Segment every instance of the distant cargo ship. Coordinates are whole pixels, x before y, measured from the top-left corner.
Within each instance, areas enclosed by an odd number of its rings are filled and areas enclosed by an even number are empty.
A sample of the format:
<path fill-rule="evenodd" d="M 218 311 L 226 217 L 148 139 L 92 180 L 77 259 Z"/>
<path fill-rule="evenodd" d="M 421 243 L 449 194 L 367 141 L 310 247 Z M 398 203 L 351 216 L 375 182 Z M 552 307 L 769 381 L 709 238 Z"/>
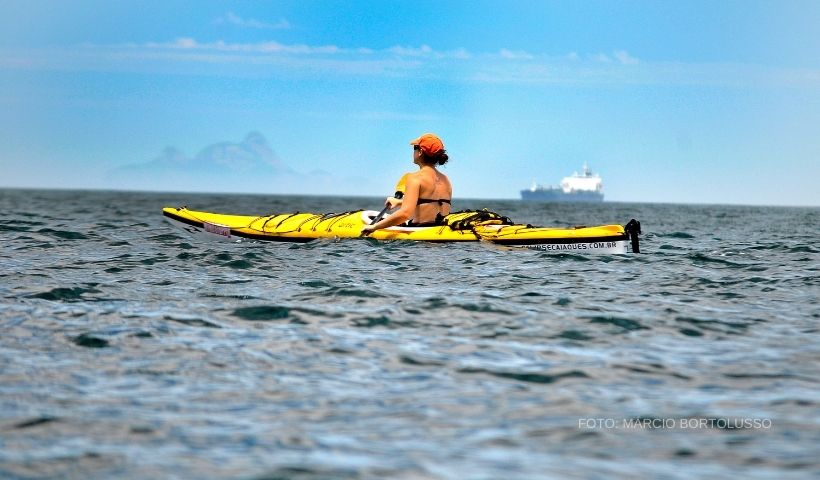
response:
<path fill-rule="evenodd" d="M 527 201 L 556 202 L 602 202 L 604 198 L 602 180 L 598 174 L 593 174 L 585 162 L 581 175 L 576 172 L 572 175 L 564 178 L 559 187 L 539 185 L 533 183 L 532 187 L 521 191 L 521 199 Z"/>

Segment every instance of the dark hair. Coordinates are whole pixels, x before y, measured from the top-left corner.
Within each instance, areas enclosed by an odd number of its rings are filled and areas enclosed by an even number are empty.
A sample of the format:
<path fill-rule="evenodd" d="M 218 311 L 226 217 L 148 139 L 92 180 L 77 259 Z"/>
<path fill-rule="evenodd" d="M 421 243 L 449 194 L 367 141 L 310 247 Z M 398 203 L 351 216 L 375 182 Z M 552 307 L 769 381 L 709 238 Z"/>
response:
<path fill-rule="evenodd" d="M 438 152 L 434 155 L 427 155 L 422 149 L 423 162 L 427 164 L 433 164 L 444 165 L 449 159 L 448 154 L 447 156 L 446 150 L 442 150 Z"/>

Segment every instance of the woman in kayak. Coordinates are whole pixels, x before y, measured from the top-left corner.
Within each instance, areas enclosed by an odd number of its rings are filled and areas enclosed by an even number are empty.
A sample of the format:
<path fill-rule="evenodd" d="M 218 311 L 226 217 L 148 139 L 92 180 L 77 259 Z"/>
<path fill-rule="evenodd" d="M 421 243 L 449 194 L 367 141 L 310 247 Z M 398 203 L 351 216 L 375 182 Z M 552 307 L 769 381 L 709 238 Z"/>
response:
<path fill-rule="evenodd" d="M 389 197 L 384 205 L 390 209 L 401 207 L 396 212 L 373 225 L 367 225 L 363 227 L 361 233 L 366 235 L 376 230 L 398 225 L 407 222 L 407 226 L 424 226 L 441 224 L 445 216 L 450 213 L 450 209 L 452 194 L 452 186 L 447 176 L 437 170 L 436 165 L 444 165 L 449 159 L 441 139 L 432 133 L 427 133 L 410 142 L 413 147 L 413 163 L 420 167 L 417 172 L 407 174 L 404 193 L 401 198 Z"/>

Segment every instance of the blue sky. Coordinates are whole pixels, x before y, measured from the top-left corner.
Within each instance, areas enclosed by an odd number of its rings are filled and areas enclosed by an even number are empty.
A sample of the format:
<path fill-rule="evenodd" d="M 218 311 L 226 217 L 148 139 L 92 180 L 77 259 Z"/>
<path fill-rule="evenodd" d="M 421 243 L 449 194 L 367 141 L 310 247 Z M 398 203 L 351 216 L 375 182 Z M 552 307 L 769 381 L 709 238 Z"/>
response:
<path fill-rule="evenodd" d="M 400 174 L 412 168 L 408 140 L 429 130 L 441 135 L 452 158 L 445 170 L 454 182 L 456 198 L 514 198 L 534 181 L 554 184 L 586 162 L 603 176 L 607 200 L 820 206 L 820 33 L 820 1 L 569 2 L 287 1 L 254 2 L 178 1 L 148 2 L 54 2 L 6 0 L 0 6 L 0 187 L 112 188 L 104 173 L 119 166 L 150 162 L 171 145 L 191 156 L 213 143 L 242 140 L 250 131 L 262 132 L 281 160 L 298 172 L 325 171 L 339 181 L 299 187 L 309 194 L 387 195 Z"/>

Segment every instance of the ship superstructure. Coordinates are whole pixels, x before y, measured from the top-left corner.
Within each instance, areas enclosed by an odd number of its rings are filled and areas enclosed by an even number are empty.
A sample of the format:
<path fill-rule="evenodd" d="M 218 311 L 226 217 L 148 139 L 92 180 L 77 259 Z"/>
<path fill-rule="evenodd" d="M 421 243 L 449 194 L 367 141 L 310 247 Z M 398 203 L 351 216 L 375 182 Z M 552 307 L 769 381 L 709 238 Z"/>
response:
<path fill-rule="evenodd" d="M 552 186 L 538 185 L 534 181 L 532 187 L 521 191 L 522 200 L 532 201 L 555 202 L 602 202 L 604 197 L 603 190 L 603 184 L 600 176 L 592 172 L 586 163 L 584 163 L 582 173 L 575 172 L 570 176 L 563 178 L 559 187 Z"/>

